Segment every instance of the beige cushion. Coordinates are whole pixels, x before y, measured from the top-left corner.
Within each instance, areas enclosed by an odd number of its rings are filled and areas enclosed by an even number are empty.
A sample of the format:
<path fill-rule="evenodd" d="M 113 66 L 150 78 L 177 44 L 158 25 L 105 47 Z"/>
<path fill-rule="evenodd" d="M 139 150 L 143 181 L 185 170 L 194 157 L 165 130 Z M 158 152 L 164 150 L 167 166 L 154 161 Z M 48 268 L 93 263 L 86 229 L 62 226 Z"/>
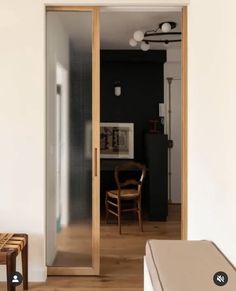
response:
<path fill-rule="evenodd" d="M 121 199 L 133 199 L 139 196 L 139 194 L 137 190 L 138 189 L 121 189 L 121 191 L 120 195 Z M 116 190 L 111 190 L 107 192 L 109 196 L 113 198 L 117 198 L 118 194 L 118 189 Z"/>
<path fill-rule="evenodd" d="M 232 265 L 212 242 L 206 241 L 191 241 L 149 240 L 146 245 L 146 260 L 153 287 L 155 291 L 201 291 L 222 290 L 232 291 L 236 290 L 236 273 L 235 269 Z M 229 279 L 227 284 L 224 286 L 217 286 L 213 281 L 214 273 L 222 271 L 227 274 Z"/>

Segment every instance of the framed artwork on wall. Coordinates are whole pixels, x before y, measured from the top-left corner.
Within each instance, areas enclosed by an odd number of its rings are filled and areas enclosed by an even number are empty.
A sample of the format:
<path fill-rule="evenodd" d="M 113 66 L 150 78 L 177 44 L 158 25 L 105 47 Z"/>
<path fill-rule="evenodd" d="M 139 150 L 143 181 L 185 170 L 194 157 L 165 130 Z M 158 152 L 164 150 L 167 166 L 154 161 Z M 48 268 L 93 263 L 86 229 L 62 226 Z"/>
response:
<path fill-rule="evenodd" d="M 100 124 L 100 157 L 104 159 L 134 159 L 134 123 L 113 123 L 105 122 Z"/>

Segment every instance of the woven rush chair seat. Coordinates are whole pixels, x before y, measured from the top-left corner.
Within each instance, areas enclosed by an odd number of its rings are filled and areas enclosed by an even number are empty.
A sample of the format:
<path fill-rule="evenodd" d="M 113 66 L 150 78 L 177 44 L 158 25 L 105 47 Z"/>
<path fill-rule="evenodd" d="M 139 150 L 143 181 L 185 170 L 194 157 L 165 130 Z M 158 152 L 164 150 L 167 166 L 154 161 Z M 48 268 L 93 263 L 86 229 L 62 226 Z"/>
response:
<path fill-rule="evenodd" d="M 12 285 L 10 281 L 11 280 L 11 276 L 16 270 L 16 258 L 21 252 L 22 260 L 23 285 L 24 290 L 28 290 L 28 235 L 24 234 L 0 233 L 0 265 L 6 265 L 7 273 L 7 291 L 15 291 L 15 286 Z"/>
<path fill-rule="evenodd" d="M 133 199 L 139 196 L 139 192 L 135 189 L 121 189 L 120 192 L 120 199 L 124 199 L 122 200 L 128 199 L 126 200 L 130 199 Z M 110 197 L 117 199 L 118 198 L 118 194 L 119 190 L 109 190 L 111 191 L 107 191 L 107 195 Z"/>

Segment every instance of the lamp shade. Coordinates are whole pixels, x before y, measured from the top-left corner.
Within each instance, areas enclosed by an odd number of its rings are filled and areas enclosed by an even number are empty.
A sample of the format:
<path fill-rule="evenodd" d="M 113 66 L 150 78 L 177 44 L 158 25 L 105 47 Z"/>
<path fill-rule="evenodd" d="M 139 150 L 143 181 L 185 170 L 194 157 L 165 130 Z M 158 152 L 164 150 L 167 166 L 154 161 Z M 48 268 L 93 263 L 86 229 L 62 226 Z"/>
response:
<path fill-rule="evenodd" d="M 129 41 L 129 45 L 132 47 L 138 46 L 137 45 L 137 41 L 135 39 L 131 38 Z"/>
<path fill-rule="evenodd" d="M 135 41 L 142 41 L 144 37 L 144 35 L 143 31 L 139 30 L 137 30 L 136 32 L 135 30 L 133 37 Z"/>
<path fill-rule="evenodd" d="M 116 96 L 120 96 L 121 94 L 121 86 L 120 82 L 115 82 L 114 87 L 114 95 Z"/>
<path fill-rule="evenodd" d="M 142 42 L 140 46 L 141 50 L 146 51 L 147 51 L 151 48 L 150 47 L 149 43 L 143 42 Z"/>
<path fill-rule="evenodd" d="M 164 33 L 170 32 L 171 30 L 171 24 L 168 22 L 166 22 L 162 24 L 161 29 Z"/>

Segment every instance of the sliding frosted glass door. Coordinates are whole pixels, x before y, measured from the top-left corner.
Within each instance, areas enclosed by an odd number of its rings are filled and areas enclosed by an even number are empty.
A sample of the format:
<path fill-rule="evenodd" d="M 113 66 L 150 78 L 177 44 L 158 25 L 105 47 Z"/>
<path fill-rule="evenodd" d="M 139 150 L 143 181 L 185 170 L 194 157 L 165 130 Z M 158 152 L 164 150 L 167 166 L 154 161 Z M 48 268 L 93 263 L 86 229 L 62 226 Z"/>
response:
<path fill-rule="evenodd" d="M 88 275 L 99 274 L 99 262 L 100 258 L 99 243 L 100 238 L 99 183 L 100 166 L 99 161 L 99 111 L 99 70 L 99 8 L 85 7 L 47 7 L 46 21 L 47 20 L 46 38 L 47 74 L 47 200 L 47 229 L 46 258 L 49 275 Z"/>

